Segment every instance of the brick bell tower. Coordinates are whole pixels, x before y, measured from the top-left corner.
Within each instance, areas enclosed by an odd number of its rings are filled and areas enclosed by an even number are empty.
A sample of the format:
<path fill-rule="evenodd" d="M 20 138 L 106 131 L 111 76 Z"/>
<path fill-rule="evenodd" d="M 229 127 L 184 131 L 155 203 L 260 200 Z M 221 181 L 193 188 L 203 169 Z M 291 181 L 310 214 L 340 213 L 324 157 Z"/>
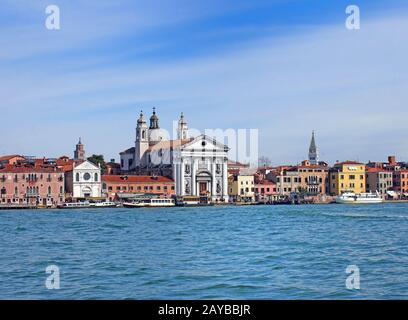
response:
<path fill-rule="evenodd" d="M 76 146 L 76 150 L 74 152 L 74 160 L 78 160 L 83 161 L 85 160 L 85 153 L 84 146 L 81 142 L 81 138 L 79 138 L 79 140 Z"/>

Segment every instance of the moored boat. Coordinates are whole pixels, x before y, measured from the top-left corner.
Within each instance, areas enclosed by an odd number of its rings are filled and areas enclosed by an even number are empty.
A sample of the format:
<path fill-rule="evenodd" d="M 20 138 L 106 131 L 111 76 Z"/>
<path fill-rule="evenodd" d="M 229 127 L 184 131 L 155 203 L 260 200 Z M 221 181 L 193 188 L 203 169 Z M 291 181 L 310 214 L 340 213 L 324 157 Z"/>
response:
<path fill-rule="evenodd" d="M 104 201 L 106 202 L 102 202 L 90 203 L 90 206 L 94 208 L 109 208 L 118 207 L 118 205 L 114 202 Z"/>
<path fill-rule="evenodd" d="M 122 207 L 129 208 L 152 207 L 174 207 L 176 202 L 172 199 L 166 198 L 150 198 L 152 199 L 135 200 L 137 201 L 129 202 L 124 202 Z"/>
<path fill-rule="evenodd" d="M 91 206 L 90 202 L 88 201 L 84 201 L 82 202 L 67 202 L 57 206 L 57 208 L 62 209 L 75 209 L 86 208 L 90 208 Z"/>
<path fill-rule="evenodd" d="M 346 192 L 341 195 L 337 197 L 336 198 L 336 203 L 343 204 L 376 204 L 381 203 L 384 201 L 378 193 L 362 193 L 358 194 L 351 192 Z"/>

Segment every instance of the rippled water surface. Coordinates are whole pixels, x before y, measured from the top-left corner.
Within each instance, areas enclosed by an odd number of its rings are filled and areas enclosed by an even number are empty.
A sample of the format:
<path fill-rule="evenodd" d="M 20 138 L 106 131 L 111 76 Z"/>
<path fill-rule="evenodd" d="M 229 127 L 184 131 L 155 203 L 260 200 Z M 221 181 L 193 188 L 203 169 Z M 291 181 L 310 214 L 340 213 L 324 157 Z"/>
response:
<path fill-rule="evenodd" d="M 408 298 L 408 204 L 385 204 L 369 206 L 327 205 L 315 206 L 259 206 L 151 209 L 115 209 L 0 211 L 0 299 L 7 299 L 200 299 L 373 299 Z M 46 277 L 45 268 L 52 264 L 58 265 L 61 273 L 61 290 L 48 290 L 45 286 Z M 345 286 L 347 265 L 358 265 L 361 275 L 361 290 L 350 291 Z"/>

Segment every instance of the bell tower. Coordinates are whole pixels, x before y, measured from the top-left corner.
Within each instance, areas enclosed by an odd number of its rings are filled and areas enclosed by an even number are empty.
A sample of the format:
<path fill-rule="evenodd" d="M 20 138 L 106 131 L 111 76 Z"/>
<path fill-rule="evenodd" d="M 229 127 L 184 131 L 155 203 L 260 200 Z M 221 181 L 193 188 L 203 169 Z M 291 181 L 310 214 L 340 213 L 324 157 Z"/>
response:
<path fill-rule="evenodd" d="M 177 139 L 183 140 L 187 140 L 189 138 L 188 133 L 188 128 L 187 121 L 185 120 L 183 112 L 182 112 L 180 116 L 180 118 L 178 122 L 177 137 Z"/>
<path fill-rule="evenodd" d="M 316 132 L 312 131 L 312 136 L 309 148 L 309 160 L 312 165 L 317 165 L 319 162 L 319 156 L 318 151 L 315 140 L 315 133 Z"/>
<path fill-rule="evenodd" d="M 78 160 L 82 161 L 85 160 L 85 153 L 84 146 L 81 142 L 81 138 L 79 138 L 79 140 L 76 146 L 76 148 L 74 152 L 74 160 Z"/>
<path fill-rule="evenodd" d="M 143 160 L 146 152 L 149 146 L 148 133 L 148 127 L 146 122 L 144 118 L 143 111 L 140 111 L 140 116 L 137 122 L 136 132 L 135 151 L 135 162 L 134 164 L 136 167 L 144 164 Z"/>

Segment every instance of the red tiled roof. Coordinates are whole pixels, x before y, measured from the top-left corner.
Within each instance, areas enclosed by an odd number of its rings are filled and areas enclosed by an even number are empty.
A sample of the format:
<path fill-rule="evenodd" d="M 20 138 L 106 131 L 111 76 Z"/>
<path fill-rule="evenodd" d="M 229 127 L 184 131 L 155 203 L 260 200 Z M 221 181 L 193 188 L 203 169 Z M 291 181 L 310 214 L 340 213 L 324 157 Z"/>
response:
<path fill-rule="evenodd" d="M 18 157 L 23 158 L 22 156 L 18 155 L 3 155 L 5 156 L 0 156 L 0 161 L 9 160 L 13 158 L 14 158 Z"/>
<path fill-rule="evenodd" d="M 359 162 L 353 161 L 351 161 L 347 160 L 347 161 L 335 163 L 334 166 L 349 165 L 364 165 L 364 164 Z"/>
<path fill-rule="evenodd" d="M 191 139 L 187 140 L 183 140 L 177 139 L 179 140 L 175 140 L 161 141 L 153 145 L 149 146 L 149 151 L 156 150 L 165 149 L 176 148 L 180 146 L 184 145 L 192 141 Z"/>
<path fill-rule="evenodd" d="M 32 172 L 42 173 L 63 172 L 61 169 L 54 166 L 38 166 L 40 165 L 32 166 L 29 165 L 25 166 L 7 165 L 2 168 L 0 166 L 0 172 L 3 173 L 34 173 Z"/>
<path fill-rule="evenodd" d="M 141 176 L 135 175 L 103 175 L 102 177 L 102 181 L 106 182 L 123 183 L 158 183 L 156 182 L 163 183 L 172 183 L 175 182 L 171 179 L 167 177 L 163 176 L 149 176 L 139 175 Z"/>
<path fill-rule="evenodd" d="M 366 170 L 367 173 L 372 173 L 387 172 L 391 172 L 390 170 L 382 169 L 384 168 L 372 167 L 367 167 Z"/>

